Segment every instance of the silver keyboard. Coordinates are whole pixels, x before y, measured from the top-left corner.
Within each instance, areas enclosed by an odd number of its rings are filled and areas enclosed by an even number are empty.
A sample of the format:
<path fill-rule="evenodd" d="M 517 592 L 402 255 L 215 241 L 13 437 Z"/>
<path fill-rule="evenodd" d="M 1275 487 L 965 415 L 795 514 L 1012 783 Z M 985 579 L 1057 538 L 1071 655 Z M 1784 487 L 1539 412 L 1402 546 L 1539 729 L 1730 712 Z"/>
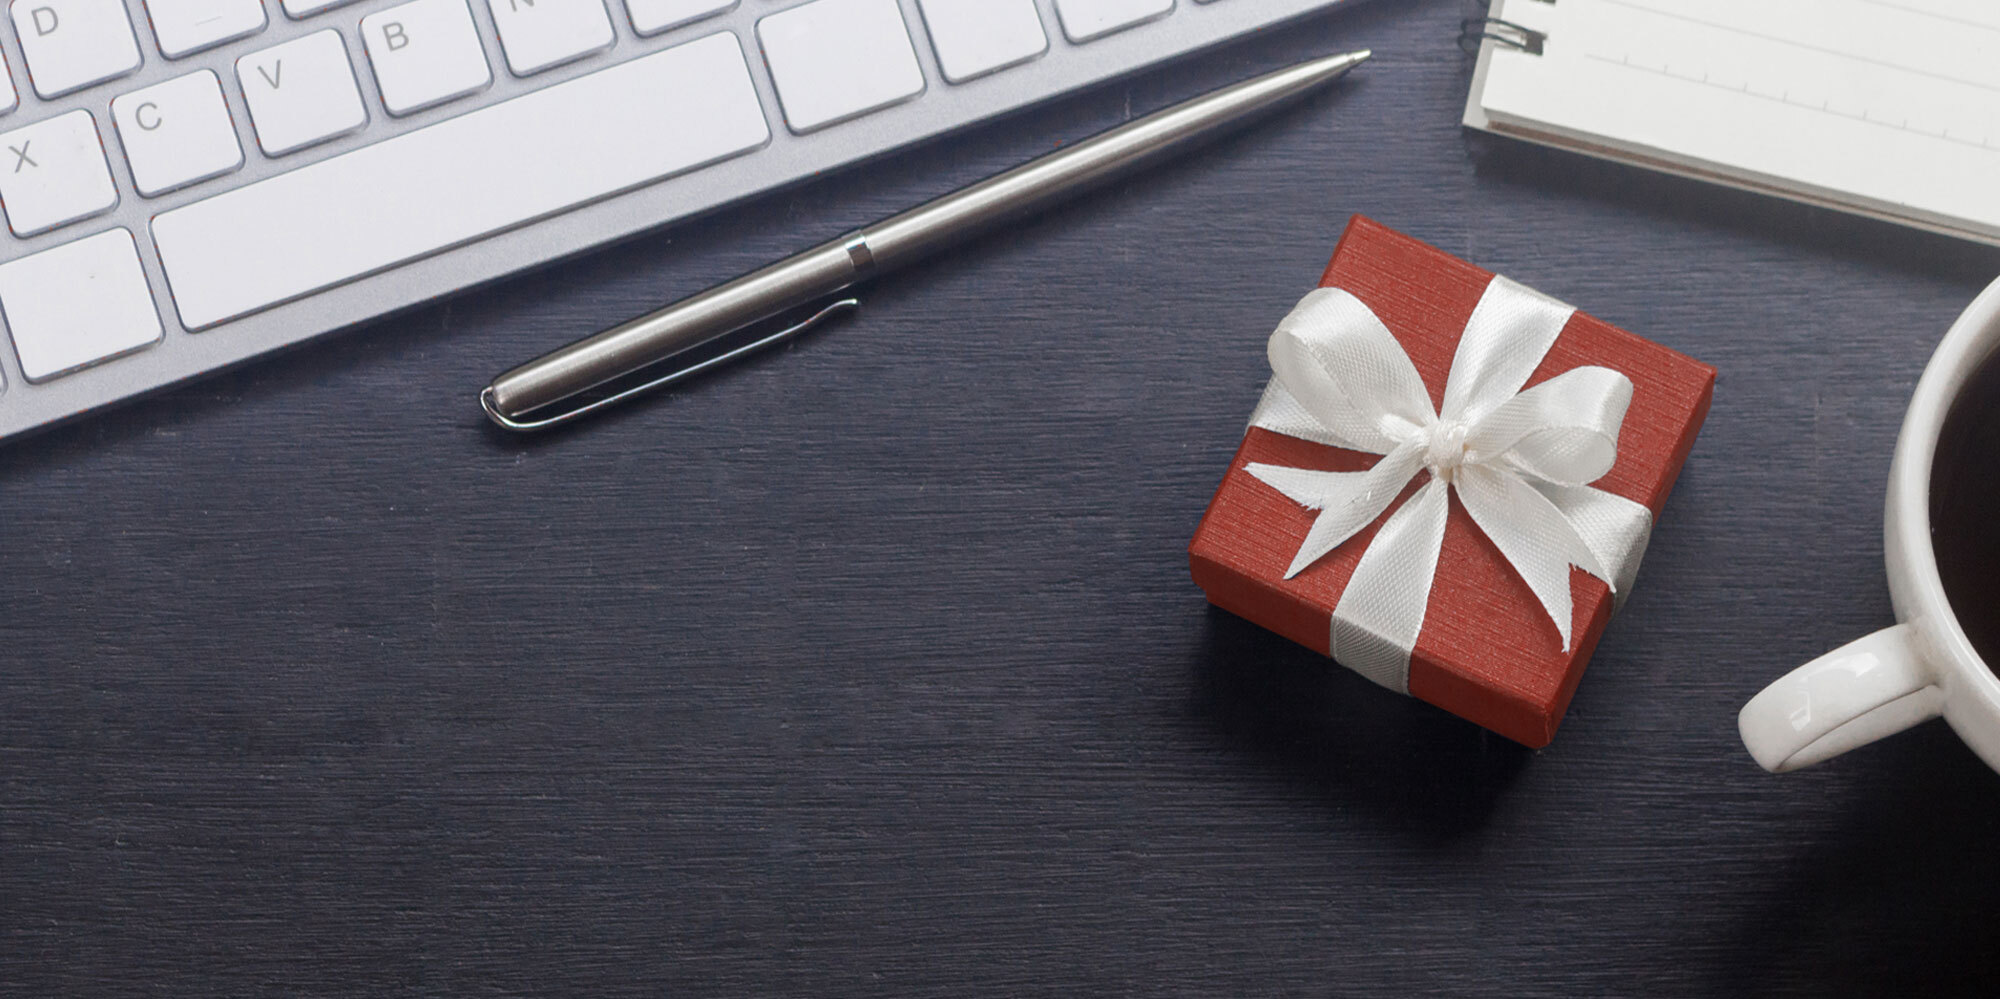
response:
<path fill-rule="evenodd" d="M 0 200 L 9 233 L 0 236 L 0 308 L 8 344 L 0 353 L 0 437 L 6 437 L 494 278 L 712 208 L 1337 3 L 1341 0 L 51 0 L 12 0 L 0 41 Z"/>

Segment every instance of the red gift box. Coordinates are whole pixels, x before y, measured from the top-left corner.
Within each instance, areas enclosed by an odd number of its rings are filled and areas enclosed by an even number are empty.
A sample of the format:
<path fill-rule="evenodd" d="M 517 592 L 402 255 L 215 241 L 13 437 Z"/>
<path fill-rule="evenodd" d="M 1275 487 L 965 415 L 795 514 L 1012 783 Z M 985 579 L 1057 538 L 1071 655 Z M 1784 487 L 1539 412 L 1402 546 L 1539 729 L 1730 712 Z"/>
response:
<path fill-rule="evenodd" d="M 1474 522 L 1454 490 L 1424 621 L 1409 655 L 1408 693 L 1533 748 L 1549 744 L 1614 605 L 1610 585 L 1580 568 L 1570 567 L 1573 641 L 1566 652 L 1554 624 L 1528 584 Z M 1248 430 L 1190 545 L 1191 573 L 1213 604 L 1325 654 L 1330 651 L 1330 618 L 1363 553 L 1382 526 L 1429 476 L 1419 473 L 1383 515 L 1293 578 L 1284 578 L 1317 514 L 1249 473 L 1251 463 L 1330 471 L 1357 471 L 1374 466 L 1379 456 L 1316 443 L 1253 426 Z M 1624 374 L 1633 385 L 1612 469 L 1590 486 L 1644 504 L 1657 524 L 1662 505 L 1710 408 L 1715 369 L 1688 357 L 1577 311 L 1568 320 L 1526 386 L 1583 366 L 1606 366 Z M 1494 274 L 1363 217 L 1353 217 L 1320 284 L 1344 289 L 1373 311 L 1408 354 L 1436 406 L 1441 405 L 1459 339 Z"/>

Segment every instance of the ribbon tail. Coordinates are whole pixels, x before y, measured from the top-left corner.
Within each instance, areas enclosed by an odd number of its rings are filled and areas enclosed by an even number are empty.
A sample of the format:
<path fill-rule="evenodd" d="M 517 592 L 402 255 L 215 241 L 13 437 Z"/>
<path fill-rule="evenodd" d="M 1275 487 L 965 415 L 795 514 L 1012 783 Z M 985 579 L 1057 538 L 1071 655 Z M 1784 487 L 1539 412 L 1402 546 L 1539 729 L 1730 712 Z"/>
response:
<path fill-rule="evenodd" d="M 1426 615 L 1449 512 L 1448 485 L 1434 478 L 1391 516 L 1363 554 L 1330 618 L 1330 646 L 1332 658 L 1380 685 L 1407 695 L 1410 659 Z"/>
<path fill-rule="evenodd" d="M 1653 523 L 1652 513 L 1645 505 L 1618 495 L 1587 486 L 1571 486 L 1531 480 L 1530 484 L 1562 514 L 1608 575 L 1599 576 L 1610 585 L 1614 595 L 1614 610 L 1620 608 L 1629 595 L 1650 539 Z"/>
<path fill-rule="evenodd" d="M 1284 576 L 1289 580 L 1343 543 L 1382 514 L 1421 466 L 1421 450 L 1414 445 L 1401 445 L 1368 470 L 1356 472 L 1330 472 L 1258 463 L 1249 464 L 1245 469 L 1254 477 L 1266 483 L 1307 508 L 1321 511 Z"/>
<path fill-rule="evenodd" d="M 1565 653 L 1571 648 L 1573 633 L 1573 605 L 1569 569 L 1572 564 L 1601 579 L 1609 579 L 1596 556 L 1556 506 L 1514 471 L 1484 466 L 1461 468 L 1456 485 L 1469 514 L 1536 596 L 1559 633 Z"/>

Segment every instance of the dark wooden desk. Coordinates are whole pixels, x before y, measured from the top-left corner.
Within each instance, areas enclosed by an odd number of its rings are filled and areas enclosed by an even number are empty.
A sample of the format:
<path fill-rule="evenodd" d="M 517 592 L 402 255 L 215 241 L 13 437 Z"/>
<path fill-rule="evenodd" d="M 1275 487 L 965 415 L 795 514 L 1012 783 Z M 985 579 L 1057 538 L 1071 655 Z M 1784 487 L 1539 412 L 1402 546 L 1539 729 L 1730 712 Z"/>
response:
<path fill-rule="evenodd" d="M 1452 42 L 1462 3 L 1386 1 L 1305 24 L 52 432 L 0 451 L 0 981 L 8 995 L 1241 995 L 1919 993 L 1996 980 L 1989 916 L 2000 899 L 2000 782 L 1938 723 L 1784 779 L 1757 770 L 1734 732 L 1739 704 L 1786 668 L 1889 620 L 1879 541 L 1881 493 L 1900 412 L 1932 344 L 2000 263 L 1988 249 L 1462 133 L 1468 66 Z M 1719 366 L 1716 407 L 1656 536 L 1636 594 L 1604 640 L 1556 744 L 1531 754 L 1206 607 L 1187 577 L 1184 547 L 1265 379 L 1264 336 L 1319 272 L 1345 219 L 1359 210 Z M 1314 53 L 1367 45 L 1379 55 L 1343 92 L 1076 206 L 880 284 L 856 321 L 681 393 L 546 440 L 514 440 L 487 428 L 472 395 L 494 372 L 590 330 L 1182 96 Z"/>

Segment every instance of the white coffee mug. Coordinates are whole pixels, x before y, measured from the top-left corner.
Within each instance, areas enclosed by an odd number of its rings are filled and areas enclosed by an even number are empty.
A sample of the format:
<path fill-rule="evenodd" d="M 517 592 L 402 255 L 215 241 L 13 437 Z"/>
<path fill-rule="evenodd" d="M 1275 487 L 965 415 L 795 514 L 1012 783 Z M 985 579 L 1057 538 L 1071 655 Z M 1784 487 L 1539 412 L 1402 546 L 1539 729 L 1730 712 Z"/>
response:
<path fill-rule="evenodd" d="M 1970 375 L 2000 347 L 2000 281 L 1995 281 L 1968 307 L 1945 336 L 1919 382 L 1904 421 L 1890 471 L 1885 516 L 1886 564 L 1897 624 L 1846 645 L 1787 674 L 1750 700 L 1739 713 L 1739 731 L 1752 756 L 1768 771 L 1783 772 L 1814 764 L 1942 714 L 1955 731 L 1988 765 L 2000 770 L 2000 682 L 1974 649 L 1949 607 L 1932 548 L 1929 499 L 1934 454 L 1947 413 Z"/>

